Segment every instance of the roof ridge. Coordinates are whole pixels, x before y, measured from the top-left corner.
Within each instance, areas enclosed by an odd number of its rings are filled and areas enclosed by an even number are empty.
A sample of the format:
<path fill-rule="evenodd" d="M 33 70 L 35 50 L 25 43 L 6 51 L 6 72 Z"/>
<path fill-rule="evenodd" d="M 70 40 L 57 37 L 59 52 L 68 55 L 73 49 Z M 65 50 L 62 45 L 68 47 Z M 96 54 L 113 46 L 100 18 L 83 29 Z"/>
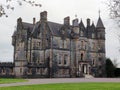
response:
<path fill-rule="evenodd" d="M 63 24 L 55 22 L 49 21 L 46 22 L 51 23 L 62 25 L 63 25 Z"/>

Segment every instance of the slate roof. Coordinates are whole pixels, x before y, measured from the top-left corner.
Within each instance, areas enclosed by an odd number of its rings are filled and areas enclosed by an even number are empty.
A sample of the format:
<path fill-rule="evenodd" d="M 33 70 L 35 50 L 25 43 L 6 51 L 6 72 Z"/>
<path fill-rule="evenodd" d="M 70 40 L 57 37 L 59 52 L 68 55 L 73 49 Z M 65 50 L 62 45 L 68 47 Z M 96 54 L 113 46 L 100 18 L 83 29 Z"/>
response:
<path fill-rule="evenodd" d="M 101 17 L 99 17 L 96 27 L 99 28 L 105 28 L 101 19 Z"/>
<path fill-rule="evenodd" d="M 63 25 L 61 24 L 56 23 L 48 21 L 48 25 L 52 33 L 52 35 L 56 36 L 60 36 L 60 32 L 59 31 Z"/>
<path fill-rule="evenodd" d="M 15 30 L 12 36 L 13 37 L 15 37 L 17 33 L 17 31 Z"/>
<path fill-rule="evenodd" d="M 65 24 L 54 23 L 56 22 L 47 21 L 47 24 L 53 36 L 55 36 L 62 37 L 60 31 L 63 27 L 66 29 L 69 29 L 65 31 L 67 31 L 67 32 L 66 36 L 69 37 L 71 32 L 69 31 L 72 30 L 72 26 L 68 26 L 70 27 L 68 28 L 65 26 L 63 25 Z M 100 17 L 99 17 L 96 27 L 95 26 L 93 23 L 90 27 L 85 28 L 87 27 L 84 26 L 84 24 L 81 19 L 81 22 L 79 23 L 79 27 L 81 27 L 84 32 L 84 33 L 86 37 L 87 33 L 93 32 L 95 29 L 96 28 L 104 28 L 103 22 L 102 21 Z M 40 29 L 39 30 L 40 24 L 39 20 L 35 25 L 30 23 L 22 22 L 23 27 L 25 30 L 29 30 L 30 34 L 32 34 L 34 38 L 34 36 L 36 36 Z M 17 33 L 17 31 L 15 31 L 12 36 L 15 36 Z"/>
<path fill-rule="evenodd" d="M 59 31 L 62 26 L 62 24 L 60 24 L 48 21 L 47 23 L 50 30 L 53 36 L 60 36 L 60 35 Z M 34 27 L 32 32 L 33 36 L 37 34 L 35 33 L 38 33 L 40 24 L 38 21 L 35 25 L 35 27 Z"/>
<path fill-rule="evenodd" d="M 23 28 L 26 30 L 30 30 L 28 31 L 32 32 L 34 25 L 30 23 L 22 22 Z M 15 30 L 12 36 L 12 37 L 16 36 L 17 32 L 17 30 Z"/>
<path fill-rule="evenodd" d="M 32 29 L 31 33 L 33 37 L 36 37 L 36 33 L 37 34 L 39 30 L 40 22 L 37 22 L 33 28 L 33 31 Z"/>
<path fill-rule="evenodd" d="M 23 26 L 23 28 L 28 30 L 29 28 L 30 32 L 32 32 L 34 25 L 30 23 L 22 22 Z"/>

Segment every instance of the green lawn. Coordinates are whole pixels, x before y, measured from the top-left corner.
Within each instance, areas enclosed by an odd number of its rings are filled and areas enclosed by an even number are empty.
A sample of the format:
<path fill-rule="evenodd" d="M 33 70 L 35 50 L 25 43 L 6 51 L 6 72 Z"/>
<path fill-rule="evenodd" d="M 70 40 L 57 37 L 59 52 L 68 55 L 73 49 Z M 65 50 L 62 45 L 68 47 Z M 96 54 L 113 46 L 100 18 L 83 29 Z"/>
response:
<path fill-rule="evenodd" d="M 48 84 L 36 85 L 22 86 L 8 87 L 0 87 L 0 90 L 120 90 L 120 83 L 65 83 L 63 84 Z"/>
<path fill-rule="evenodd" d="M 0 78 L 0 84 L 10 83 L 23 82 L 27 81 L 28 80 L 22 79 L 16 79 L 4 78 Z"/>

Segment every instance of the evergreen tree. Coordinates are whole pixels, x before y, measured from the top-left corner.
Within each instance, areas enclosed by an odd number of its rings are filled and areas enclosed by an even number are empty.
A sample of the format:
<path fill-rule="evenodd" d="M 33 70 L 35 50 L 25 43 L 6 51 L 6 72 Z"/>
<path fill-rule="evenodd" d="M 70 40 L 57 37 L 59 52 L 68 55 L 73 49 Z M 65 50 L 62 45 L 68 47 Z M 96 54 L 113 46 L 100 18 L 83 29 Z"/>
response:
<path fill-rule="evenodd" d="M 110 58 L 106 59 L 106 71 L 107 77 L 114 77 L 115 75 L 114 70 L 115 72 L 115 67 L 110 59 L 108 59 Z"/>

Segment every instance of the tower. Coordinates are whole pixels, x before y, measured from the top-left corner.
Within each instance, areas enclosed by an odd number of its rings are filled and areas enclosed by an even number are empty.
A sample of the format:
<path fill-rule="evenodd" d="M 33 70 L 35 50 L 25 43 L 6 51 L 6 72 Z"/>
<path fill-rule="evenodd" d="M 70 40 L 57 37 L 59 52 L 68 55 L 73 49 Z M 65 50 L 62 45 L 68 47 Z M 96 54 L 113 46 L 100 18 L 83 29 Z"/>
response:
<path fill-rule="evenodd" d="M 27 68 L 26 67 L 27 63 L 26 54 L 25 47 L 26 49 L 25 45 L 26 37 L 25 38 L 26 32 L 23 27 L 22 19 L 20 17 L 17 21 L 17 29 L 14 34 L 13 36 L 14 36 L 13 40 L 14 52 L 14 58 L 15 68 L 14 69 L 16 77 L 23 77 L 26 73 Z"/>
<path fill-rule="evenodd" d="M 72 23 L 72 27 L 71 38 L 72 36 L 71 43 L 71 60 L 72 66 L 71 64 L 72 68 L 72 77 L 75 77 L 76 76 L 77 68 L 78 64 L 77 66 L 78 63 L 76 55 L 77 57 L 77 49 L 78 51 L 77 47 L 79 40 L 79 26 L 78 19 L 77 18 L 73 20 Z"/>
<path fill-rule="evenodd" d="M 105 76 L 105 58 L 106 60 L 105 55 L 105 27 L 104 26 L 101 18 L 99 14 L 99 18 L 96 26 L 97 33 L 98 45 L 98 57 L 97 66 L 98 72 L 98 76 L 102 76 L 101 77 Z"/>

